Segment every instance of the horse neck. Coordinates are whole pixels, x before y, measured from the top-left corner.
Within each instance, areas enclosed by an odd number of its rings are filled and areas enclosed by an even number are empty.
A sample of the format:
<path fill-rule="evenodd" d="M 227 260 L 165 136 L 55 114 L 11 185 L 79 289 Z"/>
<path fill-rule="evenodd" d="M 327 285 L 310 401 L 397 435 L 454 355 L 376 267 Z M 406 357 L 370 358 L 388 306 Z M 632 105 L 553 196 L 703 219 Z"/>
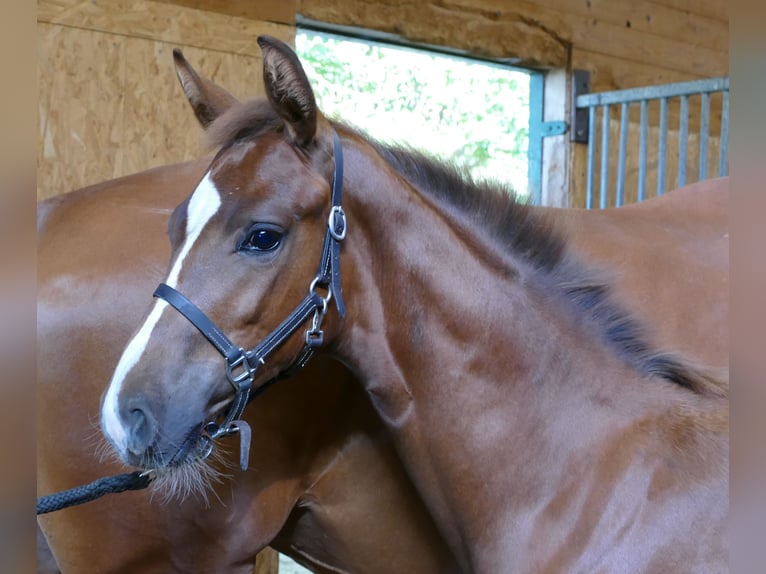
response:
<path fill-rule="evenodd" d="M 426 381 L 440 376 L 446 369 L 456 373 L 469 369 L 480 380 L 524 380 L 551 385 L 564 384 L 576 390 L 575 380 L 630 379 L 638 377 L 604 342 L 598 326 L 591 320 L 585 321 L 558 291 L 560 287 L 513 253 L 509 253 L 448 206 L 441 205 L 439 201 L 414 189 L 379 159 L 352 148 L 347 170 L 345 206 L 349 214 L 349 237 L 343 244 L 343 285 L 349 308 L 336 353 L 360 375 L 366 374 L 367 391 L 373 391 L 377 407 L 384 407 L 386 388 L 377 388 L 376 381 L 414 373 L 426 376 Z M 400 380 L 409 404 L 421 389 L 409 389 L 406 380 Z M 442 361 L 451 346 L 455 350 L 449 369 Z M 406 414 L 391 404 L 392 420 Z"/>
<path fill-rule="evenodd" d="M 344 247 L 344 287 L 348 309 L 346 319 L 336 343 L 336 352 L 359 376 L 377 411 L 391 432 L 398 452 L 441 530 L 466 568 L 473 569 L 472 554 L 481 548 L 475 534 L 492 528 L 513 529 L 507 518 L 544 501 L 543 484 L 560 483 L 579 470 L 571 461 L 587 465 L 614 433 L 628 428 L 636 421 L 664 412 L 669 393 L 646 393 L 646 385 L 663 386 L 663 382 L 641 378 L 604 344 L 595 326 L 581 320 L 560 295 L 545 293 L 546 284 L 522 261 L 502 253 L 453 214 L 407 186 L 397 174 L 382 169 L 381 162 L 353 152 L 349 154 L 347 208 L 350 230 Z M 500 485 L 495 492 L 511 493 L 503 504 L 483 495 L 489 476 Z"/>

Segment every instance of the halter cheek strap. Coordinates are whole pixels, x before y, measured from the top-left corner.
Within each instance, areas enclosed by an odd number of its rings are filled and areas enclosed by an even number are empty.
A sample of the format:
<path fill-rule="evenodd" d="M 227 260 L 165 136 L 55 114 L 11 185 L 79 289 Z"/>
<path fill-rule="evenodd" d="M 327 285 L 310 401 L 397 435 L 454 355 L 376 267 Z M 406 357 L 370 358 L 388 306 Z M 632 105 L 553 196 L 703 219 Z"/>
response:
<path fill-rule="evenodd" d="M 346 218 L 341 205 L 343 173 L 343 150 L 337 133 L 333 131 L 334 163 L 330 211 L 319 270 L 309 287 L 309 293 L 288 316 L 262 341 L 254 348 L 247 351 L 237 346 L 193 303 L 173 287 L 161 283 L 154 292 L 154 296 L 164 300 L 190 321 L 226 360 L 226 377 L 235 389 L 235 396 L 222 422 L 210 421 L 205 425 L 205 437 L 209 443 L 203 449 L 202 459 L 212 452 L 212 441 L 219 437 L 237 433 L 241 435 L 240 448 L 240 464 L 243 470 L 247 469 L 250 438 L 250 426 L 240 418 L 248 402 L 284 376 L 279 376 L 252 392 L 252 386 L 258 366 L 265 363 L 265 359 L 280 346 L 313 315 L 312 326 L 306 331 L 304 347 L 292 365 L 284 373 L 289 375 L 306 364 L 313 354 L 315 349 L 323 344 L 323 332 L 320 327 L 329 303 L 333 296 L 340 316 L 346 316 L 340 281 L 340 244 L 347 234 Z M 318 286 L 328 292 L 325 298 L 316 292 Z"/>

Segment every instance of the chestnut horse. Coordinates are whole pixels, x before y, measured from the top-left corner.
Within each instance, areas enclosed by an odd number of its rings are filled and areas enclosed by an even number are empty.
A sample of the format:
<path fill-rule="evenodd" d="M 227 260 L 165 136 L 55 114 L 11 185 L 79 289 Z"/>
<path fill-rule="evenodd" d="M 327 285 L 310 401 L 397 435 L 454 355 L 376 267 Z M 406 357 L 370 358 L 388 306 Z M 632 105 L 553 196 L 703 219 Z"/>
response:
<path fill-rule="evenodd" d="M 219 470 L 235 476 L 216 484 L 207 504 L 198 496 L 168 503 L 150 490 L 109 496 L 90 503 L 38 517 L 63 573 L 146 573 L 191 572 L 252 573 L 256 553 L 270 545 L 317 572 L 455 572 L 457 566 L 402 470 L 379 420 L 346 369 L 330 359 L 318 357 L 288 384 L 274 386 L 248 409 L 247 418 L 253 430 L 252 469 L 245 474 L 217 465 Z M 38 271 L 38 492 L 45 495 L 126 470 L 120 464 L 96 457 L 99 397 L 156 284 L 162 278 L 169 253 L 166 219 L 173 207 L 194 187 L 210 162 L 205 160 L 155 169 L 44 201 L 39 206 Z"/>
<path fill-rule="evenodd" d="M 109 365 L 116 363 L 116 349 L 128 339 L 147 289 L 159 279 L 167 251 L 163 217 L 202 177 L 207 161 L 154 170 L 76 192 L 41 204 L 40 269 L 40 348 L 46 358 L 40 362 L 39 399 L 46 416 L 40 416 L 40 493 L 78 484 L 120 469 L 93 460 L 89 421 Z M 690 237 L 716 261 L 718 235 L 725 226 L 725 180 L 696 185 L 635 207 L 601 211 L 555 210 L 550 213 L 570 229 L 570 239 L 580 254 L 617 272 L 617 290 L 624 299 L 659 327 L 658 334 L 673 344 L 685 343 L 691 352 L 714 362 L 728 357 L 725 327 L 726 299 L 721 297 L 715 265 L 695 266 L 692 259 L 677 256 Z M 373 416 L 371 428 L 361 424 L 357 434 L 349 432 L 343 456 L 324 470 L 320 460 L 316 472 L 324 477 L 301 496 L 273 544 L 313 568 L 323 571 L 322 564 L 353 571 L 447 571 L 447 553 L 419 512 L 408 513 L 408 508 L 420 506 L 396 464 L 382 455 L 391 452 Z M 217 530 L 227 509 L 213 505 L 212 509 L 201 508 L 198 502 L 159 508 L 139 492 L 41 517 L 65 572 L 188 571 L 192 566 L 208 571 L 251 571 L 247 563 L 264 543 L 246 528 Z M 648 264 L 683 271 L 699 279 L 689 285 L 697 299 L 709 301 L 703 312 L 684 317 L 691 307 L 672 303 L 676 282 L 657 289 L 644 280 L 643 267 Z M 205 82 L 188 71 L 187 95 L 216 90 L 196 82 Z M 373 541 L 368 515 L 389 519 Z M 252 496 L 252 506 L 277 504 L 266 490 Z M 67 433 L 45 433 L 46 422 L 66 421 Z M 651 249 L 635 248 L 634 236 L 651 237 Z M 704 327 L 691 340 L 682 334 L 690 326 Z M 376 486 L 368 491 L 356 487 L 366 477 Z M 121 306 L 114 307 L 114 285 L 120 286 Z M 267 470 L 275 462 L 260 455 Z M 248 416 L 258 435 L 257 418 Z M 97 322 L 98 337 L 88 334 Z M 350 386 L 342 391 L 353 397 L 355 390 Z M 378 556 L 390 556 L 382 568 Z M 240 479 L 232 488 L 247 489 Z M 385 509 L 375 505 L 376 498 L 385 502 Z M 62 385 L 62 379 L 78 383 Z M 256 526 L 268 532 L 264 522 Z"/>
<path fill-rule="evenodd" d="M 41 352 L 38 385 L 40 494 L 45 494 L 121 471 L 121 467 L 93 458 L 92 423 L 104 383 L 137 323 L 148 293 L 161 278 L 169 254 L 165 218 L 203 176 L 209 162 L 204 160 L 155 169 L 63 195 L 40 203 L 39 272 L 39 348 Z M 373 572 L 377 571 L 447 572 L 449 557 L 432 525 L 422 517 L 422 506 L 401 468 L 379 423 L 341 365 L 327 384 L 339 386 L 339 404 L 352 405 L 351 412 L 359 412 L 359 428 L 340 429 L 348 435 L 336 443 L 344 455 L 326 454 L 333 465 L 314 455 L 315 469 L 306 469 L 305 492 L 276 501 L 271 490 L 259 488 L 253 471 L 241 475 L 228 487 L 240 491 L 257 517 L 265 515 L 262 506 L 284 504 L 293 508 L 272 544 L 318 572 L 331 564 L 336 571 Z M 691 186 L 634 206 L 597 211 L 540 209 L 559 219 L 580 255 L 613 271 L 620 298 L 659 327 L 658 333 L 671 344 L 688 346 L 690 352 L 717 364 L 728 357 L 725 290 L 716 285 L 719 250 L 716 241 L 725 228 L 726 179 Z M 138 492 L 120 495 L 40 517 L 64 572 L 184 572 L 196 565 L 207 572 L 252 572 L 248 564 L 273 532 L 260 517 L 252 532 L 246 527 L 216 530 L 230 509 L 214 502 L 207 508 L 196 499 L 166 506 L 150 499 L 151 494 Z M 318 366 L 311 363 L 287 386 L 277 385 L 270 393 L 322 403 L 327 386 L 310 378 Z M 304 443 L 308 450 L 280 453 L 281 435 L 274 435 L 270 453 L 260 453 L 259 472 L 268 471 L 281 461 L 311 460 L 312 443 Z M 647 265 L 681 270 L 698 279 L 685 286 L 644 281 Z M 709 304 L 694 315 L 691 305 L 665 305 L 689 290 Z M 258 405 L 268 394 L 248 408 L 247 417 L 259 437 L 268 432 Z M 680 258 L 689 240 L 707 252 L 704 266 L 695 265 L 692 258 Z M 324 428 L 332 429 L 339 420 L 330 409 L 317 413 Z M 635 236 L 648 237 L 651 249 L 637 249 Z M 699 330 L 691 338 L 681 335 L 690 326 Z M 378 571 L 379 555 L 392 557 Z M 290 405 L 277 405 L 290 421 Z"/>
<path fill-rule="evenodd" d="M 278 40 L 261 37 L 267 99 L 231 106 L 207 128 L 220 150 L 194 192 L 174 210 L 169 227 L 172 249 L 169 271 L 144 322 L 124 350 L 103 399 L 101 427 L 122 461 L 172 476 L 186 467 L 199 468 L 218 438 L 248 428 L 240 418 L 250 392 L 317 352 L 338 358 L 351 369 L 391 437 L 398 456 L 462 570 L 480 572 L 539 571 L 722 571 L 727 566 L 728 462 L 728 382 L 677 355 L 658 351 L 636 321 L 612 296 L 606 280 L 579 259 L 555 221 L 488 185 L 469 182 L 453 169 L 415 153 L 378 144 L 338 122 L 328 122 L 317 109 L 310 86 L 295 54 Z M 676 281 L 681 267 L 665 277 L 650 266 L 642 271 L 658 283 Z M 676 303 L 707 311 L 692 293 L 677 295 Z M 691 249 L 679 257 L 709 256 Z M 728 238 L 720 235 L 717 255 Z M 292 432 L 310 432 L 304 423 Z"/>

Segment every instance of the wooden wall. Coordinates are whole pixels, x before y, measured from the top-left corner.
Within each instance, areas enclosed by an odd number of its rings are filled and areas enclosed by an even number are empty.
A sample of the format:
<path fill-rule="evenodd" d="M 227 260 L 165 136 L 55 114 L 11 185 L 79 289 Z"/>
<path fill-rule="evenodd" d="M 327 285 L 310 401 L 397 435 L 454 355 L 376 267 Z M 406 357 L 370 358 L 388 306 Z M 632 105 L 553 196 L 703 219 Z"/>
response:
<path fill-rule="evenodd" d="M 401 35 L 413 41 L 460 48 L 478 55 L 500 58 L 535 67 L 566 70 L 583 69 L 591 72 L 591 91 L 598 92 L 728 75 L 728 9 L 726 0 L 448 0 L 424 3 L 412 0 L 302 0 L 299 9 L 305 17 L 345 25 L 371 28 Z M 547 179 L 569 181 L 567 192 L 570 205 L 584 205 L 587 163 L 587 146 L 567 142 L 558 146 L 567 148 L 569 156 L 566 162 L 554 159 L 550 169 L 564 169 L 566 173 L 543 179 L 544 195 Z M 629 157 L 626 192 L 629 197 L 635 197 L 637 176 L 637 124 L 629 127 Z M 668 156 L 668 188 L 673 188 L 678 166 L 677 158 Z M 690 143 L 689 174 L 696 175 L 697 143 L 694 135 Z M 618 140 L 619 120 L 613 115 L 610 134 L 614 146 Z M 546 120 L 570 120 L 563 108 L 547 115 Z M 715 134 L 720 123 L 720 112 L 714 107 L 710 127 Z M 649 157 L 657 149 L 655 129 L 650 131 Z M 648 182 L 657 182 L 655 161 L 649 164 Z M 669 126 L 677 126 L 679 115 L 671 110 Z M 712 140 L 710 157 L 718 152 L 718 140 Z M 677 130 L 668 137 L 672 144 L 678 140 Z M 556 148 L 554 141 L 546 141 L 546 150 Z M 610 167 L 614 175 L 617 163 L 615 158 Z"/>
<path fill-rule="evenodd" d="M 38 197 L 42 198 L 116 176 L 200 155 L 199 132 L 189 113 L 173 73 L 171 49 L 180 45 L 192 63 L 240 97 L 255 94 L 262 88 L 255 35 L 265 32 L 293 42 L 295 14 L 320 21 L 398 34 L 411 41 L 453 47 L 472 53 L 545 69 L 589 69 L 593 92 L 728 75 L 728 14 L 726 0 L 444 0 L 426 3 L 418 0 L 153 0 L 38 0 L 40 110 L 38 168 Z M 585 186 L 585 145 L 566 145 L 570 153 L 567 166 L 572 202 L 581 204 Z M 628 175 L 635 180 L 633 164 Z"/>
<path fill-rule="evenodd" d="M 592 73 L 592 92 L 728 75 L 728 12 L 726 0 L 440 0 L 428 3 L 417 0 L 38 0 L 39 143 L 38 148 L 38 199 L 42 199 L 83 186 L 160 165 L 201 156 L 200 131 L 186 103 L 174 74 L 171 51 L 179 46 L 196 68 L 241 98 L 262 91 L 259 52 L 254 37 L 265 32 L 293 43 L 295 14 L 320 21 L 399 34 L 412 41 L 447 46 L 524 65 L 554 70 L 586 69 Z M 571 204 L 583 204 L 585 146 L 568 145 Z M 276 571 L 275 558 L 264 555 L 263 573 Z M 635 174 L 635 163 L 629 164 L 629 174 Z M 711 157 L 718 151 L 715 142 L 711 147 Z"/>
<path fill-rule="evenodd" d="M 202 156 L 201 133 L 173 71 L 172 48 L 180 47 L 193 66 L 240 97 L 247 97 L 263 92 L 260 53 L 255 40 L 258 34 L 267 33 L 293 43 L 295 29 L 290 25 L 207 12 L 161 2 L 112 0 L 39 0 L 38 11 L 39 143 L 38 148 L 38 200 L 94 183 L 161 165 Z"/>

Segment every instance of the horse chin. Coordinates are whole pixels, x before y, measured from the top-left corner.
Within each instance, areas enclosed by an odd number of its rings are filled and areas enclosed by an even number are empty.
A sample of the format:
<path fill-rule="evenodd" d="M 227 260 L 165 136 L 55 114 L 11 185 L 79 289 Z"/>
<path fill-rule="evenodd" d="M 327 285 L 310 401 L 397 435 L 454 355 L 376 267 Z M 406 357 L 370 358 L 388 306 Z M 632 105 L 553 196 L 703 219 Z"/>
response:
<path fill-rule="evenodd" d="M 202 426 L 197 426 L 189 432 L 180 447 L 169 457 L 152 457 L 151 461 L 144 461 L 143 467 L 154 469 L 157 477 L 153 483 L 153 495 L 159 495 L 164 503 L 174 500 L 180 501 L 190 497 L 201 498 L 208 505 L 208 493 L 214 492 L 213 484 L 222 482 L 228 475 L 223 471 L 230 465 L 213 443 L 202 431 Z"/>
<path fill-rule="evenodd" d="M 224 472 L 227 466 L 225 459 L 217 449 L 209 449 L 208 440 L 198 432 L 194 437 L 187 440 L 181 448 L 173 455 L 168 464 L 155 467 L 156 478 L 153 484 L 153 495 L 161 496 L 162 502 L 181 501 L 191 497 L 202 499 L 207 507 L 209 502 L 208 493 L 215 494 L 214 483 L 222 483 L 229 475 Z"/>

